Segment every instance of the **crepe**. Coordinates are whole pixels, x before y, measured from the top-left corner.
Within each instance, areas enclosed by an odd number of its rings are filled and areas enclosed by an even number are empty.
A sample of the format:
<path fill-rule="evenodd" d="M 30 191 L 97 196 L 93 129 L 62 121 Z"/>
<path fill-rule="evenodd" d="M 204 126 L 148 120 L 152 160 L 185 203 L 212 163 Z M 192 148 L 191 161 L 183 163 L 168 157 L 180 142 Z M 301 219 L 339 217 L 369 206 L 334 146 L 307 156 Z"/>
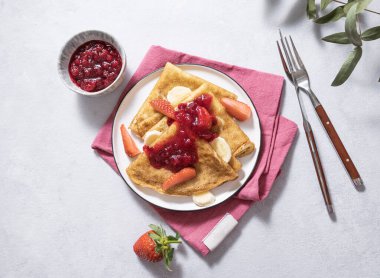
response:
<path fill-rule="evenodd" d="M 166 191 L 162 190 L 162 185 L 173 173 L 165 168 L 157 169 L 152 166 L 146 154 L 142 153 L 130 164 L 126 171 L 131 180 L 136 184 L 140 186 L 150 188 L 163 194 L 189 196 L 208 191 L 220 185 L 225 182 L 236 179 L 238 175 L 229 164 L 225 163 L 215 152 L 212 148 L 209 143 L 202 139 L 196 139 L 196 143 L 198 156 L 198 161 L 194 166 L 197 174 L 196 177 L 188 181 L 178 185 Z M 177 133 L 177 125 L 173 124 L 152 144 L 164 141 Z"/>
<path fill-rule="evenodd" d="M 217 97 L 212 93 L 212 90 L 208 84 L 203 84 L 197 89 L 192 92 L 189 97 L 183 100 L 184 103 L 189 102 L 193 100 L 197 97 L 203 94 L 208 94 L 213 96 L 210 108 L 210 112 L 217 117 L 218 122 L 216 127 L 218 131 L 220 137 L 224 138 L 229 145 L 231 149 L 232 157 L 229 163 L 232 168 L 236 171 L 239 171 L 241 168 L 241 164 L 236 157 L 241 157 L 249 154 L 253 152 L 255 148 L 254 144 L 242 130 L 236 122 L 226 111 L 223 106 L 219 101 Z M 164 117 L 155 125 L 150 130 L 157 130 L 161 132 L 165 131 L 168 127 L 167 123 L 167 119 L 168 118 Z"/>
<path fill-rule="evenodd" d="M 148 97 L 142 105 L 132 121 L 129 127 L 138 137 L 142 138 L 144 134 L 163 118 L 162 114 L 155 111 L 150 104 L 150 101 L 156 99 L 165 98 L 171 89 L 177 86 L 182 86 L 187 87 L 191 90 L 195 90 L 203 84 L 207 84 L 209 92 L 214 94 L 217 98 L 226 97 L 237 99 L 236 95 L 207 81 L 183 71 L 179 68 L 168 62 L 165 66 L 163 72 L 162 72 L 158 81 Z"/>

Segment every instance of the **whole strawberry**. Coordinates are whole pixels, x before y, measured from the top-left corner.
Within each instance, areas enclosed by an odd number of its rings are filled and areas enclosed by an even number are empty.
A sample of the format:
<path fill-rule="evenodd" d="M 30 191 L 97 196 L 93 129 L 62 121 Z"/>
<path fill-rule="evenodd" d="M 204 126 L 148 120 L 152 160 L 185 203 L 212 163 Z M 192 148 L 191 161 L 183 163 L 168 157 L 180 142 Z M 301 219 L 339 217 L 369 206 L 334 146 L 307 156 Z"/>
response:
<path fill-rule="evenodd" d="M 142 259 L 152 262 L 156 262 L 160 261 L 164 258 L 165 265 L 168 270 L 171 270 L 170 265 L 173 258 L 174 250 L 170 245 L 172 243 L 182 243 L 179 239 L 179 235 L 177 232 L 176 236 L 167 236 L 165 230 L 161 227 L 152 224 L 148 226 L 153 229 L 145 233 L 134 243 L 133 249 L 137 256 Z"/>

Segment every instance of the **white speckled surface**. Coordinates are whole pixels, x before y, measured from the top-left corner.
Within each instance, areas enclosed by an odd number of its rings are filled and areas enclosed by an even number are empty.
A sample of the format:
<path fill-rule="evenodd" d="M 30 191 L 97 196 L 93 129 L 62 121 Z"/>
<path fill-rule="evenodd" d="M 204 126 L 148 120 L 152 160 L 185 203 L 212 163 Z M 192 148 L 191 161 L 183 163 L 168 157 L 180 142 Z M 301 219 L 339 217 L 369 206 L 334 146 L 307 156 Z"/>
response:
<path fill-rule="evenodd" d="M 305 19 L 304 1 L 269 0 L 265 1 L 120 1 L 90 1 L 19 1 L 0 0 L 0 170 L 0 277 L 230 277 L 237 274 L 241 277 L 380 277 L 380 164 L 378 143 L 380 138 L 380 83 L 376 82 L 380 75 L 380 40 L 365 45 L 363 57 L 349 82 L 337 89 L 329 85 L 348 52 L 350 46 L 338 46 L 321 42 L 321 36 L 342 30 L 342 23 L 320 28 Z M 358 193 L 351 184 L 314 113 L 309 112 L 337 214 L 336 223 L 327 216 L 302 129 L 269 198 L 262 203 L 255 205 L 221 246 L 204 259 L 186 244 L 178 249 L 173 273 L 166 272 L 162 266 L 139 261 L 132 252 L 132 245 L 149 223 L 159 223 L 160 219 L 147 204 L 133 194 L 122 181 L 90 148 L 94 136 L 113 108 L 120 92 L 97 98 L 87 98 L 69 91 L 59 79 L 56 67 L 59 51 L 67 39 L 82 30 L 93 29 L 108 31 L 123 45 L 128 59 L 127 78 L 135 71 L 148 47 L 155 44 L 234 64 L 279 74 L 283 74 L 275 44 L 278 26 L 293 36 L 311 76 L 314 90 L 329 114 L 366 184 L 366 191 Z M 283 99 L 282 114 L 301 125 L 301 117 L 293 88 L 287 82 Z M 368 15 L 365 24 L 370 26 L 379 25 L 380 16 Z M 380 11 L 378 0 L 370 6 Z"/>

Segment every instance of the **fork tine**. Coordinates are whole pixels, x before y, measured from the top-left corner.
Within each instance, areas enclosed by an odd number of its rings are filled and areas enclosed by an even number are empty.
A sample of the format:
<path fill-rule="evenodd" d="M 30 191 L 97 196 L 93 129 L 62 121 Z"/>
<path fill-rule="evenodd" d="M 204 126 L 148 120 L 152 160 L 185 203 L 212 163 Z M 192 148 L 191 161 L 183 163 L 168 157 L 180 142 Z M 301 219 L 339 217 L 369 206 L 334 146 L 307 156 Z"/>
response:
<path fill-rule="evenodd" d="M 283 55 L 278 41 L 276 41 L 277 45 L 277 46 L 281 60 L 284 70 L 287 76 L 291 81 L 292 79 L 292 78 L 287 65 L 286 63 Z"/>
<path fill-rule="evenodd" d="M 290 58 L 294 66 L 295 70 L 298 70 L 299 68 L 297 62 L 296 62 L 293 54 L 289 45 L 287 38 L 285 36 L 285 41 L 287 48 L 288 49 Z"/>
<path fill-rule="evenodd" d="M 291 44 L 293 48 L 294 53 L 299 64 L 302 69 L 306 70 L 306 69 L 302 61 L 300 56 L 299 55 L 297 50 L 294 44 L 291 36 L 289 36 L 291 43 Z"/>
<path fill-rule="evenodd" d="M 279 30 L 280 37 L 281 39 L 281 43 L 283 50 L 284 51 L 288 66 L 290 70 L 290 72 L 291 72 L 295 71 L 293 70 L 293 66 L 289 57 L 289 55 L 284 43 L 284 40 L 281 30 Z"/>

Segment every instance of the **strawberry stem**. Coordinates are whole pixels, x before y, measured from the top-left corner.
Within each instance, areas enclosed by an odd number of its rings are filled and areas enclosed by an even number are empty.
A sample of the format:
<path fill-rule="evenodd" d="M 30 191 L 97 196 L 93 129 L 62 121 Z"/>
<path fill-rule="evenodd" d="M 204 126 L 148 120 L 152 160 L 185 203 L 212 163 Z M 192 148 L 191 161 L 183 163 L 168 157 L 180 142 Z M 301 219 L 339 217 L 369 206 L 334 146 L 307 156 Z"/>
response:
<path fill-rule="evenodd" d="M 170 244 L 171 243 L 182 243 L 182 241 L 178 240 L 169 240 L 166 242 Z"/>

